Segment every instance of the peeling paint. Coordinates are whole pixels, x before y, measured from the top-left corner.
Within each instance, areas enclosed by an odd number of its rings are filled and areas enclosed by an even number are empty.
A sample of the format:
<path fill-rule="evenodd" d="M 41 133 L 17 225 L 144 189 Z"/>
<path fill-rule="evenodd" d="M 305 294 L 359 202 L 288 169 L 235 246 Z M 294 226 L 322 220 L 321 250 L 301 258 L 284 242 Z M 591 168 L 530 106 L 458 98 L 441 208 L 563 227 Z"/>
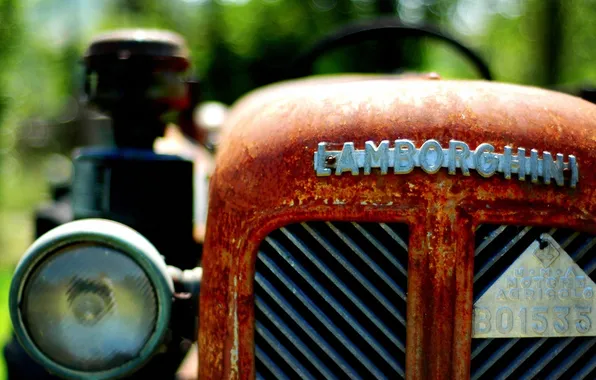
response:
<path fill-rule="evenodd" d="M 484 178 L 476 174 L 451 176 L 443 169 L 432 175 L 417 171 L 398 176 L 371 175 L 317 177 L 311 161 L 318 143 L 324 141 L 333 145 L 351 141 L 361 150 L 365 142 L 396 138 L 409 139 L 417 143 L 433 138 L 446 146 L 451 139 L 465 141 L 474 146 L 484 143 L 566 152 L 575 155 L 583 168 L 596 167 L 596 105 L 564 94 L 527 87 L 478 81 L 367 80 L 341 77 L 337 79 L 311 79 L 272 86 L 249 95 L 232 108 L 226 128 L 229 132 L 218 149 L 217 165 L 211 181 L 208 227 L 203 254 L 204 282 L 201 287 L 199 372 L 201 379 L 254 378 L 254 317 L 253 288 L 254 266 L 260 242 L 270 231 L 290 223 L 311 220 L 394 222 L 407 223 L 410 230 L 408 274 L 406 377 L 410 379 L 469 378 L 473 298 L 474 228 L 484 223 L 540 225 L 596 233 L 596 171 L 582 170 L 577 189 L 507 180 L 496 176 Z"/>
<path fill-rule="evenodd" d="M 237 291 L 235 291 L 234 294 L 233 316 L 234 325 L 233 328 L 233 344 L 230 353 L 230 360 L 231 372 L 238 374 L 238 369 L 239 347 L 239 326 L 237 304 Z M 237 275 L 234 279 L 234 289 L 237 289 L 238 281 Z"/>

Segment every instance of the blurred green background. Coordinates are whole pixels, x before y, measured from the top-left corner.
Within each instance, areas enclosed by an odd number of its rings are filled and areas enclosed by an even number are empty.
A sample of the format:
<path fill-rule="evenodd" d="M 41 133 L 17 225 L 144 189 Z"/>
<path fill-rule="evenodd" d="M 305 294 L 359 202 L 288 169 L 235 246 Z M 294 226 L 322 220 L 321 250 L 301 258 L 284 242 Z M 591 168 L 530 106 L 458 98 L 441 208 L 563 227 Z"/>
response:
<path fill-rule="evenodd" d="M 93 35 L 109 29 L 127 27 L 147 27 L 173 30 L 184 36 L 191 50 L 194 72 L 202 81 L 204 100 L 215 100 L 230 104 L 247 91 L 279 79 L 273 73 L 324 35 L 352 20 L 372 18 L 380 15 L 393 16 L 408 24 L 429 23 L 452 35 L 481 54 L 487 60 L 496 80 L 555 88 L 572 89 L 596 83 L 596 1 L 587 0 L 166 0 L 0 0 L 0 342 L 7 340 L 11 329 L 6 308 L 8 286 L 14 265 L 33 238 L 33 214 L 36 207 L 49 200 L 49 184 L 69 176 L 69 156 L 72 149 L 87 140 L 80 121 L 84 113 L 79 102 L 82 80 L 81 56 Z M 474 78 L 474 70 L 448 46 L 434 41 L 407 41 L 388 46 L 371 43 L 330 54 L 317 65 L 317 73 L 385 69 L 382 60 L 387 49 L 396 49 L 408 70 L 433 70 L 448 78 Z M 4 365 L 0 359 L 0 379 L 5 378 Z"/>

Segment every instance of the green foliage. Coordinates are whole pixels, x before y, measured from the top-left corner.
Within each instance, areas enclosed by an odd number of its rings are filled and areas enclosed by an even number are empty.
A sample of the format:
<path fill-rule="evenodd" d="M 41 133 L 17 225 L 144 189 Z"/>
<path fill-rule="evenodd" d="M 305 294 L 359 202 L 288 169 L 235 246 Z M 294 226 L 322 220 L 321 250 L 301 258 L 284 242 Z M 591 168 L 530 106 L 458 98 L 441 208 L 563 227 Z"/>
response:
<path fill-rule="evenodd" d="M 51 152 L 68 153 L 77 142 L 73 132 L 60 121 L 81 89 L 80 59 L 89 40 L 98 32 L 118 28 L 156 28 L 173 30 L 185 37 L 192 53 L 193 70 L 201 80 L 205 100 L 215 99 L 230 104 L 252 89 L 284 78 L 284 68 L 299 54 L 324 35 L 353 20 L 375 17 L 381 12 L 396 13 L 403 21 L 414 25 L 424 21 L 452 34 L 486 58 L 497 81 L 546 86 L 596 83 L 596 51 L 593 37 L 596 31 L 596 1 L 586 0 L 245 0 L 108 0 L 99 2 L 94 0 L 0 0 L 0 224 L 0 267 L 13 264 L 30 241 L 32 234 L 32 212 L 35 206 L 48 197 L 44 166 Z M 315 73 L 378 72 L 389 70 L 394 59 L 411 71 L 436 71 L 444 78 L 475 78 L 476 74 L 469 64 L 452 49 L 441 42 L 406 40 L 386 43 L 372 41 L 325 54 L 315 65 Z M 0 313 L 0 341 L 8 331 L 6 315 Z M 0 271 L 0 291 L 5 292 L 8 282 L 7 271 Z M 66 132 L 62 136 L 56 133 L 59 123 Z M 4 293 L 0 293 L 0 305 L 5 305 Z"/>
<path fill-rule="evenodd" d="M 3 345 L 10 338 L 11 329 L 10 316 L 6 307 L 0 307 L 0 345 Z M 4 268 L 0 270 L 0 305 L 8 305 L 8 293 L 11 276 L 11 271 Z M 0 379 L 5 379 L 6 377 L 4 361 L 4 357 L 3 354 L 0 358 Z"/>
<path fill-rule="evenodd" d="M 17 0 L 0 0 L 0 67 L 5 67 L 9 65 L 12 57 L 17 46 L 16 44 L 20 30 L 18 10 L 18 4 Z M 2 85 L 5 79 L 6 72 L 0 72 L 0 123 L 2 120 L 2 116 L 9 105 L 9 94 L 2 90 L 5 90 Z"/>
<path fill-rule="evenodd" d="M 564 26 L 564 31 L 561 55 L 566 58 L 560 68 L 561 70 L 559 80 L 561 84 L 581 84 L 590 83 L 594 84 L 596 80 L 596 51 L 594 44 L 594 35 L 596 31 L 596 2 L 588 0 L 570 0 L 563 3 L 563 10 L 565 17 L 561 22 Z"/>

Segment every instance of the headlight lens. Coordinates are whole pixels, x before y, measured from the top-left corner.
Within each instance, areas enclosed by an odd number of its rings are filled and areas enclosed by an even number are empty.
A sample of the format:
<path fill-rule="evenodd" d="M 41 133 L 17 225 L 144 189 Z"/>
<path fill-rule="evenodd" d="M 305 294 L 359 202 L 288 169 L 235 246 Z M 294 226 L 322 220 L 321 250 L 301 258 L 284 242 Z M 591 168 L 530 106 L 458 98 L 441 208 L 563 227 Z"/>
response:
<path fill-rule="evenodd" d="M 163 340 L 168 323 L 173 289 L 163 261 L 153 246 L 137 232 L 121 224 L 104 220 L 91 219 L 69 223 L 53 230 L 36 241 L 19 264 L 11 288 L 10 300 L 11 314 L 17 335 L 30 354 L 52 371 L 67 377 L 113 378 L 130 372 L 144 363 Z"/>
<path fill-rule="evenodd" d="M 57 252 L 47 259 L 33 272 L 24 288 L 22 313 L 26 327 L 34 343 L 51 359 L 70 368 L 83 371 L 102 371 L 120 366 L 138 355 L 150 337 L 155 327 L 157 308 L 156 295 L 147 276 L 135 262 L 125 255 L 111 248 L 91 245 L 76 245 Z"/>

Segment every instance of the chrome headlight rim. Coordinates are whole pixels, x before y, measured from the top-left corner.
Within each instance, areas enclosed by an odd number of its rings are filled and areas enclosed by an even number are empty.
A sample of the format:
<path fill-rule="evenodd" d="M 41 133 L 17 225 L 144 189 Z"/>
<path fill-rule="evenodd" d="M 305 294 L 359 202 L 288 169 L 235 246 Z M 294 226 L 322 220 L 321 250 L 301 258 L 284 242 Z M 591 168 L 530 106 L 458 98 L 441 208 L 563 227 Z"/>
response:
<path fill-rule="evenodd" d="M 174 290 L 173 282 L 168 274 L 165 262 L 155 247 L 138 232 L 127 226 L 117 222 L 104 219 L 84 219 L 67 223 L 55 228 L 43 235 L 32 244 L 20 260 L 14 273 L 9 292 L 9 310 L 15 334 L 23 348 L 49 371 L 67 378 L 78 379 L 88 377 L 99 380 L 117 378 L 133 372 L 149 360 L 164 340 L 169 326 Z M 67 247 L 82 244 L 89 243 L 105 246 L 129 257 L 145 272 L 152 284 L 157 298 L 157 313 L 155 327 L 152 334 L 136 357 L 123 365 L 102 371 L 89 372 L 72 369 L 56 362 L 39 349 L 28 332 L 21 309 L 25 288 L 31 276 L 44 261 Z"/>

